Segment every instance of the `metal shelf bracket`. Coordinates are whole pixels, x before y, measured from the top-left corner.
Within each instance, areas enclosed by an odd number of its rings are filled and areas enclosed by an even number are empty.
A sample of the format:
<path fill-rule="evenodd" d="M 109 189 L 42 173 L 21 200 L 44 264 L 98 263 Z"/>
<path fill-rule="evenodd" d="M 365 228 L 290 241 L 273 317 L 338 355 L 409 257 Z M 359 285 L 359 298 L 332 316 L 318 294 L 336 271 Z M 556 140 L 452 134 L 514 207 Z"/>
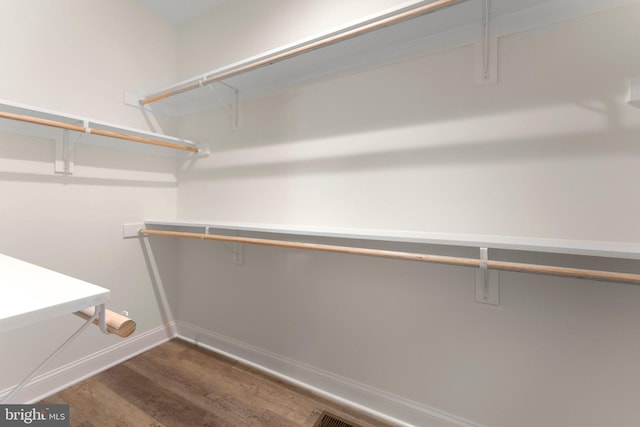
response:
<path fill-rule="evenodd" d="M 10 401 L 15 396 L 37 375 L 40 370 L 65 349 L 90 325 L 97 319 L 101 330 L 104 334 L 109 334 L 105 322 L 105 313 L 106 311 L 105 304 L 97 304 L 95 308 L 93 316 L 86 320 L 84 324 L 45 359 L 5 396 L 0 401 L 3 404 Z"/>
<path fill-rule="evenodd" d="M 239 265 L 243 265 L 243 244 L 239 242 L 231 242 L 230 245 L 223 243 L 223 246 L 233 254 L 233 260 L 234 264 Z M 207 226 L 205 228 L 205 235 L 210 235 L 209 230 L 210 232 L 211 227 Z M 236 237 L 238 234 L 236 231 Z"/>
<path fill-rule="evenodd" d="M 55 146 L 54 173 L 64 175 L 73 175 L 74 157 L 74 149 L 75 143 L 70 139 L 69 130 L 63 130 L 62 137 L 56 139 Z"/>
<path fill-rule="evenodd" d="M 483 6 L 482 29 L 482 35 L 481 40 L 475 43 L 475 81 L 476 85 L 489 84 L 493 84 L 497 83 L 498 77 L 498 37 L 491 32 L 491 0 L 484 0 Z"/>
<path fill-rule="evenodd" d="M 217 81 L 212 83 L 208 83 L 207 86 L 216 97 L 225 107 L 231 117 L 231 126 L 233 130 L 241 129 L 240 112 L 240 93 L 239 89 L 226 83 L 222 81 Z M 217 83 L 230 89 L 233 93 L 232 97 L 232 101 L 230 103 L 230 107 L 226 106 L 227 102 L 216 92 L 213 86 L 214 83 Z M 201 86 L 205 84 L 206 77 L 204 77 L 198 82 Z"/>

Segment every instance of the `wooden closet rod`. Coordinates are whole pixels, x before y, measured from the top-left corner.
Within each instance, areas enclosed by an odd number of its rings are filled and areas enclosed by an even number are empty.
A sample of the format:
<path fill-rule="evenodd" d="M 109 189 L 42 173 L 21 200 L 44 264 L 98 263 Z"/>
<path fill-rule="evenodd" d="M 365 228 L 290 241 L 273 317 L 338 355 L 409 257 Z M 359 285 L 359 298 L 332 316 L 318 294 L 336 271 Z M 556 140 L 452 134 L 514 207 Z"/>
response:
<path fill-rule="evenodd" d="M 189 238 L 253 244 L 271 246 L 322 251 L 397 259 L 480 268 L 483 263 L 480 259 L 434 255 L 376 249 L 309 243 L 245 237 L 183 232 L 143 229 L 139 233 L 147 236 L 151 235 Z M 489 269 L 570 277 L 593 280 L 608 281 L 635 284 L 640 284 L 640 274 L 625 273 L 584 269 L 499 261 L 487 260 L 486 264 Z"/>
<path fill-rule="evenodd" d="M 154 139 L 119 133 L 105 130 L 90 128 L 83 126 L 29 116 L 5 112 L 0 112 L 0 118 L 8 119 L 64 129 L 84 133 L 88 133 L 113 138 L 125 140 L 147 144 L 191 152 L 198 152 L 198 148 Z"/>
<path fill-rule="evenodd" d="M 323 38 L 310 41 L 286 50 L 282 50 L 239 65 L 210 75 L 179 87 L 148 96 L 139 101 L 142 106 L 155 102 L 228 78 L 268 65 L 282 61 L 312 50 L 324 47 L 375 30 L 432 12 L 463 0 L 440 0 L 400 12 L 394 15 L 382 17 L 355 27 L 348 28 Z"/>
<path fill-rule="evenodd" d="M 117 335 L 124 338 L 129 336 L 135 332 L 136 324 L 134 320 L 107 309 L 105 311 L 105 322 L 107 330 L 109 333 Z M 94 314 L 94 308 L 92 307 L 73 313 L 76 315 L 86 320 L 88 320 L 92 318 Z M 99 320 L 95 319 L 92 323 L 99 324 Z"/>

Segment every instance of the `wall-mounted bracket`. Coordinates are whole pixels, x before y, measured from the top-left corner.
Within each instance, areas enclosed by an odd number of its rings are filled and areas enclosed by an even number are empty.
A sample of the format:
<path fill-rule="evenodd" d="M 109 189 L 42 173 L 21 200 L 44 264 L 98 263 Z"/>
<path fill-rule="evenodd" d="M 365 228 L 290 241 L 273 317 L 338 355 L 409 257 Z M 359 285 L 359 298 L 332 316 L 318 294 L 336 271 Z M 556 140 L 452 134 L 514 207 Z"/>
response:
<path fill-rule="evenodd" d="M 70 139 L 69 130 L 63 130 L 62 137 L 56 139 L 55 149 L 54 174 L 71 175 L 73 174 L 74 158 L 74 142 Z"/>
<path fill-rule="evenodd" d="M 491 27 L 491 5 L 490 0 L 484 0 L 483 7 L 482 32 L 481 40 L 475 43 L 475 82 L 477 85 L 488 84 L 493 84 L 497 83 L 498 77 L 498 37 L 492 34 Z"/>
<path fill-rule="evenodd" d="M 124 239 L 131 238 L 136 238 L 140 237 L 140 231 L 144 229 L 146 224 L 142 223 L 131 223 L 129 224 L 124 224 L 123 227 L 123 237 Z"/>
<path fill-rule="evenodd" d="M 234 264 L 241 265 L 243 262 L 243 247 L 242 243 L 234 242 L 232 245 L 233 260 Z"/>
<path fill-rule="evenodd" d="M 233 130 L 241 129 L 240 98 L 240 93 L 239 89 L 226 83 L 222 81 L 217 81 L 217 83 L 231 90 L 232 93 L 230 101 L 227 101 L 228 97 L 223 97 L 218 94 L 215 90 L 212 83 L 207 85 L 212 92 L 225 107 L 230 115 L 231 117 L 231 126 Z M 201 82 L 206 81 L 206 76 L 200 80 L 200 85 L 205 84 Z M 226 107 L 227 103 L 231 107 Z"/>
<path fill-rule="evenodd" d="M 231 252 L 233 256 L 233 263 L 239 265 L 243 264 L 243 244 L 239 242 L 231 242 L 231 245 L 222 243 L 224 247 Z M 207 226 L 205 228 L 205 235 L 208 235 L 211 227 Z"/>
<path fill-rule="evenodd" d="M 57 348 L 6 395 L 0 400 L 0 404 L 4 404 L 8 402 L 26 386 L 38 373 L 46 365 L 65 349 L 90 325 L 95 321 L 97 321 L 100 328 L 103 332 L 108 334 L 105 322 L 105 304 L 99 304 L 93 307 L 95 307 L 93 315 L 87 318 L 86 322 L 72 335 Z"/>
<path fill-rule="evenodd" d="M 476 272 L 475 284 L 476 296 L 476 302 L 494 305 L 499 305 L 500 301 L 499 284 L 499 271 L 493 270 L 489 270 L 488 265 L 488 248 L 480 248 L 480 267 Z"/>
<path fill-rule="evenodd" d="M 628 86 L 627 103 L 632 106 L 640 108 L 640 76 L 629 78 L 628 82 Z"/>

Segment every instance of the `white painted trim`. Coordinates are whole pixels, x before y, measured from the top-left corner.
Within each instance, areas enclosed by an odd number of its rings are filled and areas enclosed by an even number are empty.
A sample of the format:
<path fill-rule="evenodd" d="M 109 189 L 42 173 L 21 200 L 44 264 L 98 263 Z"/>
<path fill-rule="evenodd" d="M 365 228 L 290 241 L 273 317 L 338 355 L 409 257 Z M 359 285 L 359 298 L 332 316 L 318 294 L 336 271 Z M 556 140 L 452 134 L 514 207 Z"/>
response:
<path fill-rule="evenodd" d="M 44 398 L 107 369 L 176 337 L 176 327 L 174 321 L 148 331 L 123 340 L 114 345 L 43 374 L 31 381 L 10 403 L 34 403 Z M 0 392 L 0 400 L 11 392 L 11 388 Z"/>
<path fill-rule="evenodd" d="M 177 337 L 244 363 L 331 400 L 350 406 L 376 417 L 386 420 L 396 425 L 430 427 L 483 427 L 482 425 L 425 405 L 349 379 L 268 351 L 218 334 L 184 322 L 177 322 Z"/>

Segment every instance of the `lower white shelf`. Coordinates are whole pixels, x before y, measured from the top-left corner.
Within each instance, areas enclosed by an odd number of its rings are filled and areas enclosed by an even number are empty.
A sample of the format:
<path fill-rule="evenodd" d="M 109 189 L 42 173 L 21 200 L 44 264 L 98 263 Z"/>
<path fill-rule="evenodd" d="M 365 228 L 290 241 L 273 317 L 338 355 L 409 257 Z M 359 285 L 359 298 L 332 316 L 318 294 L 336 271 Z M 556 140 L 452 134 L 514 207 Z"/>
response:
<path fill-rule="evenodd" d="M 211 231 L 220 230 L 283 234 L 288 235 L 328 237 L 386 242 L 399 242 L 449 246 L 470 247 L 551 253 L 625 259 L 640 260 L 640 243 L 620 242 L 611 242 L 553 239 L 527 237 L 423 232 L 400 230 L 382 230 L 310 227 L 244 223 L 193 221 L 180 221 L 148 220 L 141 224 L 131 228 L 136 230 L 144 226 L 177 229 L 194 229 L 203 230 L 208 227 Z"/>

